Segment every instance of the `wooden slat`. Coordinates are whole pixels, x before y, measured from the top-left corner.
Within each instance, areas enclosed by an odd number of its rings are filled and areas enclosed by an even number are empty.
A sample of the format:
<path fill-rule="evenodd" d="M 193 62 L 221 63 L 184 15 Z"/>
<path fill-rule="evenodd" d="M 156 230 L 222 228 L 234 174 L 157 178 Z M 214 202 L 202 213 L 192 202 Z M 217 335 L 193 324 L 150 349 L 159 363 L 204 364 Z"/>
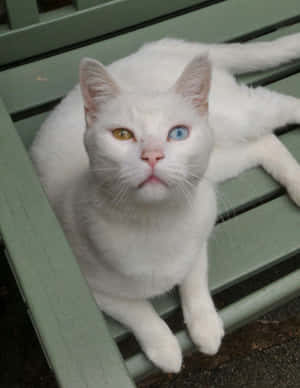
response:
<path fill-rule="evenodd" d="M 231 219 L 217 226 L 210 242 L 210 263 L 211 267 L 210 284 L 214 292 L 222 290 L 237 282 L 247 278 L 256 273 L 295 254 L 300 252 L 300 241 L 299 237 L 300 223 L 300 216 L 299 209 L 285 196 L 283 196 Z M 277 217 L 274 215 L 281 215 Z"/>
<path fill-rule="evenodd" d="M 188 14 L 114 38 L 79 49 L 6 71 L 0 72 L 0 90 L 10 113 L 21 111 L 47 102 L 59 98 L 78 81 L 78 66 L 80 59 L 84 56 L 91 56 L 107 64 L 136 50 L 142 43 L 158 39 L 167 36 L 172 36 L 192 40 L 200 40 L 213 42 L 227 40 L 273 24 L 296 15 L 300 12 L 300 2 L 296 0 L 266 0 L 262 4 L 261 0 L 228 0 Z M 227 23 L 226 20 L 234 20 L 234 23 Z M 55 32 L 60 36 L 60 30 Z"/>
<path fill-rule="evenodd" d="M 300 73 L 296 74 L 279 81 L 275 82 L 267 87 L 273 90 L 276 91 L 296 97 L 300 98 Z"/>
<path fill-rule="evenodd" d="M 38 114 L 14 123 L 16 128 L 25 147 L 28 148 L 30 147 L 37 131 L 40 127 L 43 122 L 49 114 L 49 112 L 43 112 L 45 113 Z"/>
<path fill-rule="evenodd" d="M 2 102 L 0 100 L 0 118 L 1 122 L 0 141 L 0 174 L 1 178 L 0 195 L 0 210 L 1 232 L 21 284 L 30 312 L 47 351 L 52 366 L 55 371 L 59 384 L 65 388 L 134 387 L 128 375 L 117 348 L 108 331 L 102 315 L 92 298 L 74 257 L 49 206 L 26 153 Z"/>
<path fill-rule="evenodd" d="M 77 10 L 87 9 L 87 8 L 95 6 L 109 1 L 111 0 L 73 0 L 73 3 Z"/>
<path fill-rule="evenodd" d="M 254 168 L 245 172 L 236 178 L 225 182 L 220 186 L 220 190 L 218 194 L 218 201 L 219 215 L 226 215 L 226 213 L 232 213 L 237 212 L 254 205 L 261 201 L 272 197 L 280 188 L 279 184 L 268 174 L 261 168 Z M 288 133 L 280 136 L 281 141 L 294 156 L 300 164 L 300 128 Z"/>
<path fill-rule="evenodd" d="M 40 14 L 40 19 L 41 23 L 36 25 L 31 25 L 21 31 L 13 31 L 3 32 L 0 36 L 0 65 L 9 63 L 44 53 L 91 39 L 96 38 L 100 38 L 105 35 L 142 23 L 146 22 L 173 12 L 180 11 L 185 8 L 203 3 L 207 4 L 207 0 L 174 0 L 170 1 L 150 0 L 131 0 L 99 1 L 99 5 L 88 9 L 76 10 L 74 6 L 68 6 Z M 26 5 L 30 0 L 13 0 L 14 2 Z M 78 5 L 84 5 L 86 1 L 90 3 L 93 0 L 78 0 Z M 55 31 L 55 40 L 53 37 Z"/>
<path fill-rule="evenodd" d="M 37 4 L 36 0 L 28 0 L 24 1 L 16 0 L 6 0 L 6 5 L 9 22 L 11 29 L 15 29 L 31 25 L 37 23 L 39 20 L 39 16 Z"/>

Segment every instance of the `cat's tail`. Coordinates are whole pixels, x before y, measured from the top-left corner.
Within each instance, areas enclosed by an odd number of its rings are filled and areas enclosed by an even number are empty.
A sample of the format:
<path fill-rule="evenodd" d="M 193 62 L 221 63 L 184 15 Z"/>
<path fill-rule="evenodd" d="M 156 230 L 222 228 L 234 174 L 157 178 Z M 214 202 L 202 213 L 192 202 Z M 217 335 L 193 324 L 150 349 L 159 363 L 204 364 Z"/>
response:
<path fill-rule="evenodd" d="M 235 74 L 272 68 L 300 57 L 300 33 L 290 35 L 268 42 L 221 44 L 209 45 L 209 52 L 212 62 L 221 67 Z"/>

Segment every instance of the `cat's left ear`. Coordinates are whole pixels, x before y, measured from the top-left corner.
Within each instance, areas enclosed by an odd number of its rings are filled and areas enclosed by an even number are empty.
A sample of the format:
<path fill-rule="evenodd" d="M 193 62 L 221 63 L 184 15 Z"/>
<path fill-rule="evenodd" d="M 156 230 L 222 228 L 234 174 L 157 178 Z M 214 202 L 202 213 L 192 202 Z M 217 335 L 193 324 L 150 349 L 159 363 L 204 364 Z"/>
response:
<path fill-rule="evenodd" d="M 106 102 L 111 98 L 117 96 L 120 92 L 119 88 L 108 72 L 102 64 L 96 60 L 89 58 L 83 58 L 80 63 L 80 84 L 82 95 L 84 100 L 84 104 L 87 126 L 90 126 L 95 119 L 96 114 L 99 110 L 102 104 Z"/>
<path fill-rule="evenodd" d="M 179 94 L 191 101 L 193 105 L 200 113 L 204 114 L 208 112 L 208 97 L 210 88 L 211 80 L 211 64 L 207 54 L 195 57 L 184 69 L 183 72 L 177 81 L 175 85 L 175 91 Z"/>

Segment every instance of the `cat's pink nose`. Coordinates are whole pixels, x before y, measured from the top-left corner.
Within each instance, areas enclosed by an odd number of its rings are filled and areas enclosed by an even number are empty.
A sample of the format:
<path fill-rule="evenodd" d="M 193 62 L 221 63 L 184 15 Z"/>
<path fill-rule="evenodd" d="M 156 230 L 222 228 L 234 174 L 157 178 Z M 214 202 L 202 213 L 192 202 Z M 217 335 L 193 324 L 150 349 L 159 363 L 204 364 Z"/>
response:
<path fill-rule="evenodd" d="M 153 169 L 157 162 L 165 157 L 162 151 L 157 151 L 159 150 L 154 151 L 150 151 L 144 150 L 141 155 L 141 159 L 148 163 Z"/>

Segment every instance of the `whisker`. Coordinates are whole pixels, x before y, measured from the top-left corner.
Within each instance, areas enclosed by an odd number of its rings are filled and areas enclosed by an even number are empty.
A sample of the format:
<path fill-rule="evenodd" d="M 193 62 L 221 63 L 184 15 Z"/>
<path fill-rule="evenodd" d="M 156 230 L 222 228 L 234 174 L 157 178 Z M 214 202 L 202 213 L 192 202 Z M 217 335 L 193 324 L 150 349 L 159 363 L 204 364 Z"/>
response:
<path fill-rule="evenodd" d="M 188 204 L 191 209 L 193 209 L 193 203 L 192 199 L 191 194 L 188 189 L 187 189 L 183 183 L 179 183 L 177 187 L 180 189 L 183 195 L 187 201 Z"/>
<path fill-rule="evenodd" d="M 127 187 L 123 185 L 122 185 L 117 193 L 117 194 L 113 199 L 113 206 L 114 208 L 118 208 L 121 205 L 125 195 L 126 195 L 127 191 Z"/>

